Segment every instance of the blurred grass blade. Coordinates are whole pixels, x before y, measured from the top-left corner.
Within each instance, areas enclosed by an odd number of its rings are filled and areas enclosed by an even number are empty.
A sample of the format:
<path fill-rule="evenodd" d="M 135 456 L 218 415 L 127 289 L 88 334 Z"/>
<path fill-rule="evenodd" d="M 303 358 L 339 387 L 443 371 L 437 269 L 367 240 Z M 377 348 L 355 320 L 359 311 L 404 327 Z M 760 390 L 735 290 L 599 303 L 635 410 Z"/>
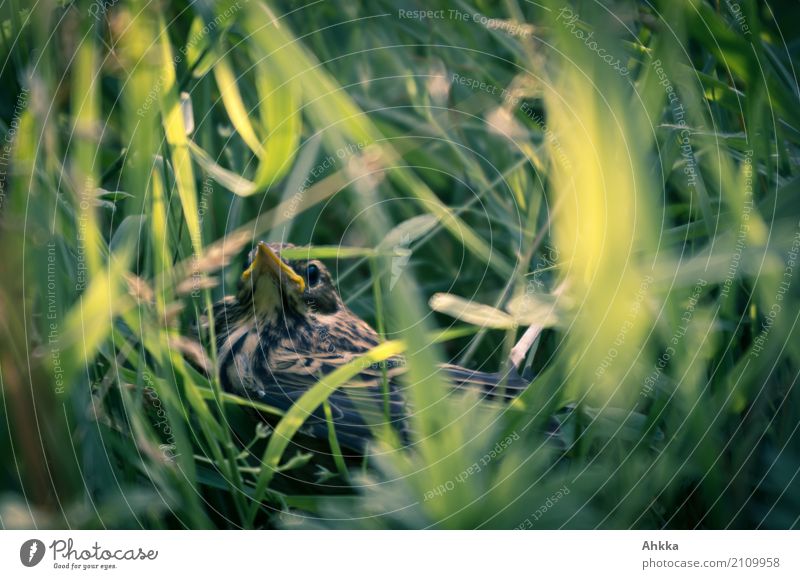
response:
<path fill-rule="evenodd" d="M 259 94 L 261 119 L 267 131 L 264 156 L 257 170 L 255 181 L 258 188 L 267 188 L 284 176 L 290 168 L 298 150 L 302 129 L 302 117 L 300 113 L 300 91 L 296 80 L 281 78 L 279 69 L 271 65 L 268 59 L 259 59 L 255 65 L 256 85 Z"/>
<path fill-rule="evenodd" d="M 353 100 L 319 64 L 314 56 L 303 48 L 292 35 L 285 20 L 278 19 L 262 1 L 252 1 L 242 11 L 242 24 L 248 32 L 248 40 L 262 58 L 269 58 L 285 79 L 295 80 L 302 89 L 306 105 L 305 110 L 317 128 L 325 130 L 324 137 L 333 151 L 356 143 L 360 149 L 381 143 L 376 161 L 386 167 L 389 177 L 417 201 L 423 209 L 433 214 L 454 237 L 464 243 L 474 255 L 504 276 L 510 276 L 514 268 L 508 261 L 450 209 L 422 180 L 406 167 L 399 153 L 383 140 L 379 130 Z M 263 24 L 265 19 L 272 23 L 268 27 Z"/>
<path fill-rule="evenodd" d="M 490 306 L 467 300 L 456 295 L 445 293 L 437 293 L 432 296 L 429 302 L 430 307 L 435 311 L 446 314 L 460 320 L 477 326 L 498 329 L 510 329 L 518 327 L 514 318 L 508 314 Z"/>
<path fill-rule="evenodd" d="M 110 257 L 108 267 L 93 277 L 82 297 L 67 314 L 62 335 L 62 342 L 66 348 L 70 348 L 73 354 L 64 358 L 69 361 L 71 369 L 76 372 L 93 360 L 98 353 L 102 342 L 109 337 L 116 317 L 121 316 L 133 307 L 134 303 L 127 293 L 127 284 L 124 282 L 131 251 L 127 250 L 120 254 L 115 254 Z M 69 385 L 74 381 L 68 380 Z"/>
<path fill-rule="evenodd" d="M 239 135 L 258 158 L 264 158 L 264 150 L 250 119 L 250 112 L 245 105 L 237 84 L 237 80 L 230 63 L 228 56 L 218 53 L 216 62 L 213 67 L 214 74 L 221 97 L 229 118 Z"/>
<path fill-rule="evenodd" d="M 78 250 L 85 258 L 88 274 L 79 275 L 79 279 L 84 279 L 100 272 L 102 267 L 101 247 L 105 246 L 97 221 L 95 203 L 98 183 L 97 157 L 100 135 L 98 117 L 100 110 L 96 47 L 93 41 L 89 40 L 80 45 L 74 66 L 72 89 L 72 101 L 77 110 L 73 110 L 75 139 L 73 161 L 73 181 L 79 197 L 76 201 L 82 232 Z"/>
<path fill-rule="evenodd" d="M 517 324 L 526 326 L 533 325 L 545 327 L 551 327 L 563 323 L 565 304 L 569 301 L 565 297 L 542 293 L 527 292 L 510 300 L 506 308 Z"/>
<path fill-rule="evenodd" d="M 171 150 L 171 157 L 178 193 L 183 209 L 184 221 L 188 230 L 193 251 L 197 255 L 202 255 L 202 238 L 198 212 L 195 178 L 190 156 L 182 108 L 177 88 L 172 49 L 164 19 L 162 15 L 159 19 L 160 34 L 162 85 L 159 95 L 159 99 L 166 138 Z"/>
<path fill-rule="evenodd" d="M 380 243 L 378 247 L 392 249 L 399 245 L 407 248 L 410 244 L 426 235 L 434 229 L 439 222 L 435 215 L 425 214 L 414 217 L 402 222 L 389 231 Z"/>
<path fill-rule="evenodd" d="M 196 162 L 222 186 L 239 196 L 246 197 L 255 193 L 259 190 L 255 183 L 221 166 L 213 160 L 209 154 L 194 142 L 190 140 L 188 142 L 189 149 Z"/>

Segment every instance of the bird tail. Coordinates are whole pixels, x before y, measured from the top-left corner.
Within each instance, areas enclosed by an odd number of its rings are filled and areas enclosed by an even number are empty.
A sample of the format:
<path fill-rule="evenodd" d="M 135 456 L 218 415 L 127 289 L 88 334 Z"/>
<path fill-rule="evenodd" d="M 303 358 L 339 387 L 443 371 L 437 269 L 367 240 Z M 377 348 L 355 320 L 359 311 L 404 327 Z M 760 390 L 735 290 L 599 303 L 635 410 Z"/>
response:
<path fill-rule="evenodd" d="M 491 373 L 478 371 L 451 364 L 442 364 L 441 367 L 457 389 L 467 388 L 477 388 L 489 397 L 510 400 L 516 397 L 529 387 L 530 382 L 518 374 L 513 367 L 504 372 L 495 372 Z"/>

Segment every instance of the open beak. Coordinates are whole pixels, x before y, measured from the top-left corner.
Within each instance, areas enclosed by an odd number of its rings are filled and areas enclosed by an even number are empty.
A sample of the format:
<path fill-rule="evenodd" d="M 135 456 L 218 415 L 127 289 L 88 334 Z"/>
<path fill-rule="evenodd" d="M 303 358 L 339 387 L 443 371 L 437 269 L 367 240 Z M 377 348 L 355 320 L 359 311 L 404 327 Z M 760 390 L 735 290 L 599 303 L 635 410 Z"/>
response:
<path fill-rule="evenodd" d="M 300 276 L 277 255 L 264 241 L 258 243 L 255 256 L 250 266 L 242 273 L 242 281 L 246 282 L 252 277 L 256 278 L 266 272 L 273 276 L 280 281 L 287 280 L 296 285 L 301 294 L 305 288 L 305 280 Z"/>

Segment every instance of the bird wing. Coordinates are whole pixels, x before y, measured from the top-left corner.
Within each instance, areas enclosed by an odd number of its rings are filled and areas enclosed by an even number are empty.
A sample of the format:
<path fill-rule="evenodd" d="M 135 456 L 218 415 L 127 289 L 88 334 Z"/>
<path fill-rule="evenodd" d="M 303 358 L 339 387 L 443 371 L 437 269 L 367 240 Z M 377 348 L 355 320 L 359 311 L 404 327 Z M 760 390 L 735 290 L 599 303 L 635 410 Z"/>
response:
<path fill-rule="evenodd" d="M 379 365 L 366 366 L 356 375 L 334 391 L 328 399 L 337 438 L 341 446 L 362 451 L 367 440 L 371 438 L 373 430 L 384 428 L 388 424 L 403 436 L 407 433 L 406 418 L 406 405 L 394 378 L 402 370 L 401 359 L 387 361 L 384 379 L 384 368 Z M 313 386 L 323 377 L 358 357 L 361 353 L 347 352 L 303 354 L 286 348 L 273 348 L 267 356 L 256 356 L 250 376 L 252 384 L 247 393 L 265 403 L 286 411 L 290 408 Z M 319 407 L 306 417 L 304 426 L 313 436 L 323 438 L 327 437 L 327 422 L 323 408 Z"/>
<path fill-rule="evenodd" d="M 362 451 L 375 430 L 380 430 L 388 424 L 404 438 L 408 439 L 407 415 L 409 410 L 400 390 L 398 377 L 406 370 L 403 357 L 394 357 L 380 363 L 368 364 L 329 396 L 328 401 L 337 438 L 342 447 Z M 366 350 L 352 351 L 341 348 L 331 351 L 302 352 L 291 343 L 279 341 L 272 344 L 268 351 L 245 357 L 252 365 L 244 371 L 247 394 L 271 406 L 287 411 L 312 387 L 322 378 L 364 354 Z M 441 368 L 455 389 L 477 389 L 491 398 L 510 399 L 522 392 L 529 384 L 513 370 L 505 374 L 480 372 L 450 364 L 442 364 Z M 328 425 L 322 405 L 307 416 L 303 426 L 313 437 L 328 438 Z"/>
<path fill-rule="evenodd" d="M 490 373 L 473 370 L 452 364 L 441 364 L 440 368 L 444 371 L 455 388 L 460 389 L 477 389 L 492 398 L 510 400 L 518 396 L 529 386 L 530 382 L 522 377 L 512 368 L 504 372 L 498 372 Z"/>

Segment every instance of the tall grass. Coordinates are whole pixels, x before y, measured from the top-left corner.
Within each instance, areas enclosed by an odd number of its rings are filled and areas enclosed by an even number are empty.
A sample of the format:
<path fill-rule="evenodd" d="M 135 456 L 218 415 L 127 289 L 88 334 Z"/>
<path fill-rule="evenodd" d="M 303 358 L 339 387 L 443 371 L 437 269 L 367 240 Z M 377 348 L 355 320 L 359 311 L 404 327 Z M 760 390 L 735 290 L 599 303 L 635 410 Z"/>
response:
<path fill-rule="evenodd" d="M 0 5 L 3 96 L 0 216 L 0 371 L 3 469 L 0 520 L 4 528 L 264 528 L 285 527 L 406 528 L 788 528 L 797 526 L 800 417 L 797 260 L 800 242 L 798 85 L 794 65 L 799 36 L 788 5 L 753 2 L 661 2 L 651 3 L 393 2 L 227 0 L 223 2 L 40 2 L 30 9 L 13 1 Z M 259 239 L 291 241 L 298 256 L 326 259 L 348 304 L 386 339 L 367 359 L 375 363 L 401 352 L 408 361 L 402 387 L 414 410 L 409 448 L 390 431 L 380 432 L 363 460 L 346 456 L 335 440 L 313 440 L 302 433 L 304 418 L 358 371 L 360 360 L 324 377 L 288 413 L 224 391 L 217 378 L 214 327 L 198 331 L 212 302 L 234 292 L 248 249 Z M 487 372 L 506 368 L 512 348 L 531 325 L 539 330 L 521 369 L 532 385 L 510 405 L 450 391 L 435 364 L 448 360 Z"/>

